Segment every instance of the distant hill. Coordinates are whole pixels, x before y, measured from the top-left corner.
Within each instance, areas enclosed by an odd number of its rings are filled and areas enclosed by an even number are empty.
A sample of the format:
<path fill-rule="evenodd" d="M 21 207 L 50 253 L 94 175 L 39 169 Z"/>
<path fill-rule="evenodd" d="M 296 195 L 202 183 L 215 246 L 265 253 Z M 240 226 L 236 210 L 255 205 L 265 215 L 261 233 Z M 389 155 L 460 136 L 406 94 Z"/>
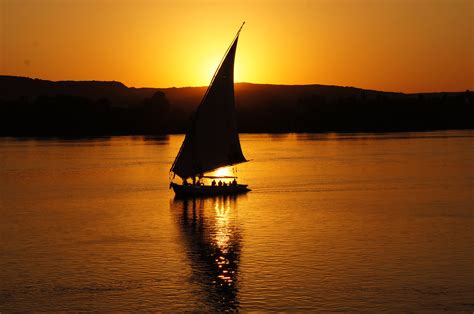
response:
<path fill-rule="evenodd" d="M 381 92 L 350 87 L 346 87 L 322 85 L 284 85 L 264 84 L 242 83 L 235 83 L 236 105 L 239 107 L 244 107 L 249 108 L 277 100 L 283 102 L 290 104 L 295 104 L 299 99 L 310 97 L 314 95 L 324 95 L 329 99 L 337 99 L 343 97 L 354 97 L 365 93 L 366 96 L 373 97 L 379 94 L 403 96 L 405 94 L 397 93 Z M 181 107 L 196 107 L 200 102 L 207 88 L 208 87 L 183 87 L 179 88 L 160 88 L 159 90 L 165 93 L 170 102 Z"/>
<path fill-rule="evenodd" d="M 56 82 L 22 77 L 0 76 L 0 136 L 72 136 L 95 135 L 184 133 L 187 129 L 190 117 L 208 87 L 156 88 L 130 88 L 119 82 L 83 81 L 60 81 Z M 360 88 L 319 85 L 280 85 L 237 83 L 235 87 L 238 124 L 240 132 L 358 132 L 417 131 L 440 129 L 473 129 L 472 118 L 474 100 L 471 92 L 408 94 L 359 89 Z"/>
<path fill-rule="evenodd" d="M 0 76 L 0 99 L 9 100 L 22 98 L 33 99 L 42 96 L 47 96 L 66 95 L 84 97 L 92 100 L 107 99 L 109 103 L 115 106 L 126 106 L 136 104 L 142 102 L 144 98 L 150 97 L 158 90 L 154 88 L 130 88 L 119 82 L 113 81 L 108 82 L 100 81 L 52 81 L 11 76 Z"/>

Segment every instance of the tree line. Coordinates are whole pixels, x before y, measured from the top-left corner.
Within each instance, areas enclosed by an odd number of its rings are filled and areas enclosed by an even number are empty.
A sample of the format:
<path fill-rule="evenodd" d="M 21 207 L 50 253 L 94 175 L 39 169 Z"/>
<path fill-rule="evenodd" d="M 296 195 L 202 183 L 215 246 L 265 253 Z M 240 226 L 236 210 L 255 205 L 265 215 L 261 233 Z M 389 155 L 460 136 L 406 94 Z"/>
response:
<path fill-rule="evenodd" d="M 354 89 L 349 92 L 332 94 L 314 89 L 304 93 L 289 92 L 285 89 L 282 93 L 270 92 L 257 99 L 253 96 L 236 96 L 237 121 L 239 132 L 245 133 L 332 132 L 377 132 L 420 131 L 454 129 L 473 129 L 473 100 L 472 92 L 413 94 L 387 93 Z M 90 97 L 60 93 L 22 97 L 0 97 L 0 136 L 28 136 L 37 137 L 64 136 L 89 136 L 185 133 L 190 125 L 190 119 L 197 104 L 192 106 L 170 101 L 163 90 L 154 90 L 149 96 L 127 106 L 115 106 L 113 102 L 105 97 L 95 99 Z M 248 105 L 248 99 L 253 99 L 252 103 Z"/>

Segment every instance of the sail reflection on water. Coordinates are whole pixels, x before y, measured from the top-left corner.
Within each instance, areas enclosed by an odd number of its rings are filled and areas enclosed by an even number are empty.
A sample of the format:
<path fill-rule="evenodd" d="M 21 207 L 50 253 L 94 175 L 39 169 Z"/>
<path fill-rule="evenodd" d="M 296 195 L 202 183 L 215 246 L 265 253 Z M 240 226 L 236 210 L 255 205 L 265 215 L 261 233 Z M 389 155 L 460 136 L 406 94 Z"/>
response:
<path fill-rule="evenodd" d="M 241 248 L 241 233 L 236 221 L 237 211 L 237 196 L 220 197 L 199 199 L 174 199 L 171 203 L 171 208 L 176 215 L 192 271 L 191 281 L 201 286 L 205 303 L 209 306 L 209 310 L 233 310 L 238 309 L 238 270 Z"/>

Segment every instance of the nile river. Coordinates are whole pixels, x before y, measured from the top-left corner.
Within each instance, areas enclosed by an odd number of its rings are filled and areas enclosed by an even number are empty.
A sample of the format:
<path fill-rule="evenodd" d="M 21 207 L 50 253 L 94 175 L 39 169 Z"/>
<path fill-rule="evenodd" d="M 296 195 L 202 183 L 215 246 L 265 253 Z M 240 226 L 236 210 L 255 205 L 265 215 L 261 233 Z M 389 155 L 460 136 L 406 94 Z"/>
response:
<path fill-rule="evenodd" d="M 252 191 L 244 196 L 183 201 L 175 200 L 170 189 L 168 172 L 184 136 L 152 137 L 119 137 L 77 140 L 0 139 L 0 312 L 23 311 L 219 311 L 223 310 L 318 311 L 474 311 L 474 270 L 473 167 L 474 131 L 449 131 L 428 133 L 289 135 L 241 135 L 242 149 L 250 162 L 238 167 L 239 182 L 248 184 Z"/>

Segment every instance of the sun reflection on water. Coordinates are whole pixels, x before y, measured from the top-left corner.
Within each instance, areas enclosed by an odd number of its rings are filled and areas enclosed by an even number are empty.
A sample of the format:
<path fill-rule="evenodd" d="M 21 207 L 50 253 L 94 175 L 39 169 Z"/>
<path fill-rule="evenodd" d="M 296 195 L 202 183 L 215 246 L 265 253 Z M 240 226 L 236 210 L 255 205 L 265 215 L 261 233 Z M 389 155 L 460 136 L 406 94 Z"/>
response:
<path fill-rule="evenodd" d="M 207 295 L 203 299 L 215 301 L 209 303 L 210 310 L 225 311 L 238 309 L 238 267 L 240 259 L 241 241 L 240 231 L 236 222 L 237 198 L 233 197 L 220 197 L 204 199 L 184 200 L 173 200 L 171 208 L 176 213 L 183 238 L 183 244 L 188 256 L 193 275 L 193 281 L 197 280 Z"/>
<path fill-rule="evenodd" d="M 230 207 L 229 202 L 226 203 L 224 199 L 218 199 L 215 203 L 214 210 L 215 208 L 215 215 L 216 225 L 215 232 L 213 235 L 213 239 L 217 246 L 223 253 L 227 253 L 229 248 L 229 244 L 231 236 L 231 231 L 229 228 L 229 215 Z"/>

